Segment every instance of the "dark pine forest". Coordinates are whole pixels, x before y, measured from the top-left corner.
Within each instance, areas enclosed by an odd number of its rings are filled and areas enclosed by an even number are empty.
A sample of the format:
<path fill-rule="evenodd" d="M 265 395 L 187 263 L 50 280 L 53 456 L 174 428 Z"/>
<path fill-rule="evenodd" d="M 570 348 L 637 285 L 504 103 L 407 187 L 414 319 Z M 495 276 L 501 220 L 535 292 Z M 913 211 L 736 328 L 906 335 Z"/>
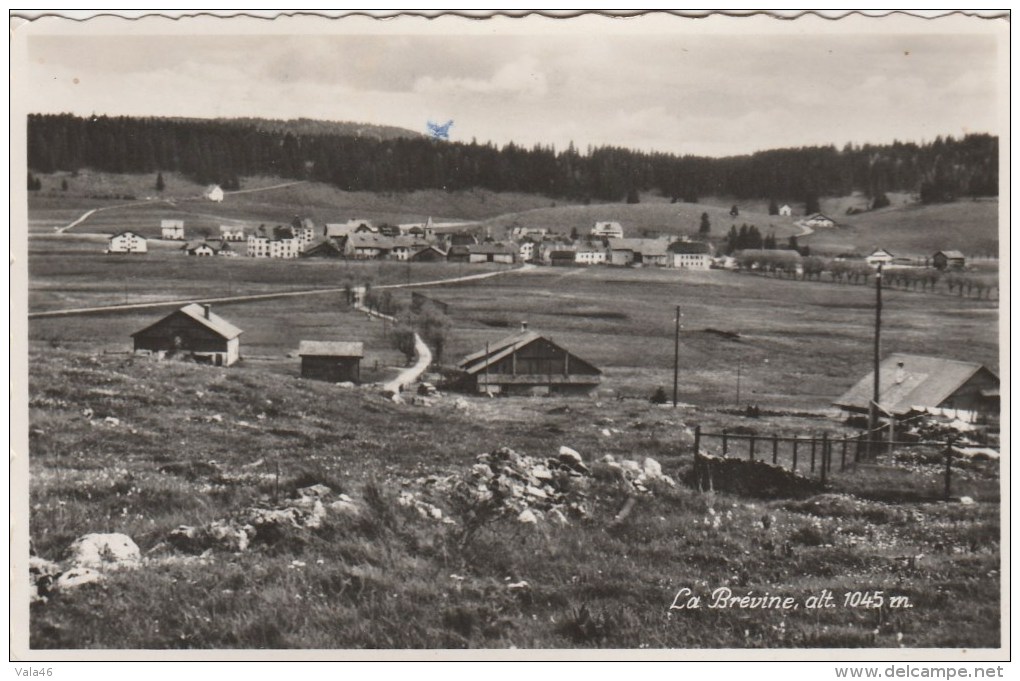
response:
<path fill-rule="evenodd" d="M 819 196 L 845 195 L 857 190 L 877 198 L 889 191 L 915 192 L 928 204 L 971 196 L 993 196 L 998 194 L 998 137 L 985 134 L 937 138 L 930 142 L 788 148 L 722 158 L 640 152 L 606 145 L 579 151 L 572 145 L 558 151 L 551 147 L 448 142 L 413 136 L 343 134 L 343 129 L 277 121 L 267 126 L 256 119 L 216 120 L 56 115 L 30 115 L 27 129 L 29 170 L 39 173 L 91 169 L 116 173 L 180 172 L 200 183 L 234 185 L 244 176 L 268 175 L 325 182 L 344 190 L 400 192 L 421 189 L 517 191 L 577 200 L 620 201 L 641 191 L 655 191 L 676 201 L 696 202 L 699 196 L 716 195 L 810 202 Z"/>

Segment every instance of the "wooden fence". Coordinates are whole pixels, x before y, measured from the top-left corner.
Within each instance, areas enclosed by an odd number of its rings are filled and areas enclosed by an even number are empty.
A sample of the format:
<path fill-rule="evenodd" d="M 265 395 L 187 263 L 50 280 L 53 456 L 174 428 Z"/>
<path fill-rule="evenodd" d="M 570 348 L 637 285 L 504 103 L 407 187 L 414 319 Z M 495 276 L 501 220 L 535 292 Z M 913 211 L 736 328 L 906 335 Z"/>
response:
<path fill-rule="evenodd" d="M 929 441 L 899 441 L 892 439 L 876 439 L 874 434 L 862 433 L 855 435 L 832 435 L 828 433 L 804 436 L 768 435 L 752 433 L 702 432 L 700 425 L 694 427 L 694 452 L 696 465 L 699 457 L 706 454 L 728 458 L 738 458 L 769 463 L 803 476 L 818 479 L 824 486 L 834 474 L 851 471 L 860 463 L 873 460 L 877 454 L 901 447 L 925 447 L 942 449 L 945 457 L 945 498 L 950 498 L 953 454 L 952 441 L 939 442 Z"/>

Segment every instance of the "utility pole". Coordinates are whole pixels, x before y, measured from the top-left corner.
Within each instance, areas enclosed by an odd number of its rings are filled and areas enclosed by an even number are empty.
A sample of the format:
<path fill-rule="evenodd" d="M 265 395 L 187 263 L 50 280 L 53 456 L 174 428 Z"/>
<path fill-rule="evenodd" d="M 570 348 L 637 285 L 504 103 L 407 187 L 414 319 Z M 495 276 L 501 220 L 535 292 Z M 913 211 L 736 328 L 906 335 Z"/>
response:
<path fill-rule="evenodd" d="M 673 380 L 673 407 L 676 408 L 678 403 L 678 370 L 679 348 L 680 324 L 680 320 L 682 316 L 679 304 L 676 307 L 675 332 L 674 357 Z"/>
<path fill-rule="evenodd" d="M 874 334 L 873 361 L 873 390 L 872 399 L 869 411 L 869 425 L 868 444 L 870 454 L 871 443 L 877 424 L 877 413 L 880 394 L 880 358 L 881 346 L 880 342 L 881 328 L 882 294 L 882 264 L 879 263 L 875 278 L 876 286 L 875 325 Z"/>

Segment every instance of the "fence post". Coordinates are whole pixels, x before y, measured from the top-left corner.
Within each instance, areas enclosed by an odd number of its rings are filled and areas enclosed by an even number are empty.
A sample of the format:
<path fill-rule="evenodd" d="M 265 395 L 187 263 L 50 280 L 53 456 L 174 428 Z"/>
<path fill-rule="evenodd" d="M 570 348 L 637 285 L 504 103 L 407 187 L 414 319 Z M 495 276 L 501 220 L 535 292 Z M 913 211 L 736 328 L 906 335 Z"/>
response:
<path fill-rule="evenodd" d="M 792 465 L 792 469 L 795 474 L 797 470 L 798 456 L 798 449 L 799 439 L 795 436 L 793 440 Z"/>
<path fill-rule="evenodd" d="M 722 453 L 724 459 L 727 456 L 728 448 L 728 438 L 727 431 L 723 430 L 721 437 L 722 437 Z"/>
<path fill-rule="evenodd" d="M 828 448 L 828 433 L 823 433 L 822 440 L 821 463 L 821 481 L 822 485 L 826 485 L 827 472 Z"/>
<path fill-rule="evenodd" d="M 848 436 L 844 435 L 842 443 L 841 458 L 841 465 L 840 470 L 844 471 L 846 468 L 847 450 L 848 444 Z"/>
<path fill-rule="evenodd" d="M 855 464 L 860 462 L 861 457 L 862 445 L 862 435 L 860 433 L 856 438 L 855 456 L 854 459 Z"/>
<path fill-rule="evenodd" d="M 755 435 L 751 433 L 749 443 L 749 460 L 753 462 L 755 459 Z"/>
<path fill-rule="evenodd" d="M 816 447 L 817 441 L 816 437 L 812 433 L 811 442 L 811 449 L 810 472 L 814 474 L 816 467 Z"/>
<path fill-rule="evenodd" d="M 702 484 L 701 470 L 700 453 L 700 443 L 701 435 L 700 430 L 700 425 L 695 425 L 694 430 L 694 442 L 693 446 L 694 452 L 693 470 L 695 479 L 697 483 L 699 491 L 703 491 Z"/>
<path fill-rule="evenodd" d="M 952 451 L 952 441 L 947 439 L 946 452 L 945 486 L 944 493 L 945 500 L 949 500 L 951 496 L 951 469 L 953 452 Z"/>
<path fill-rule="evenodd" d="M 778 461 L 778 436 L 774 432 L 772 439 L 772 461 L 773 465 L 776 465 Z"/>

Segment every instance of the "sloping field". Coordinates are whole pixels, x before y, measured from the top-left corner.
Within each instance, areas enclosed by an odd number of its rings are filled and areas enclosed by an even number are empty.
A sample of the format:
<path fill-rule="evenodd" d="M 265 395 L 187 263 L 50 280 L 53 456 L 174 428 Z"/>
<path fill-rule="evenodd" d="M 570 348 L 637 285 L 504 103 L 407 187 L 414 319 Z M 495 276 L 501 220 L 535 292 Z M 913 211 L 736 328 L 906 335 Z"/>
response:
<path fill-rule="evenodd" d="M 841 225 L 834 229 L 820 229 L 813 235 L 801 240 L 815 251 L 838 253 L 849 249 L 864 253 L 877 248 L 886 248 L 898 256 L 925 258 L 942 249 L 956 249 L 971 257 L 999 255 L 999 205 L 997 200 L 968 201 L 931 205 L 909 204 L 848 216 L 831 216 Z"/>
<path fill-rule="evenodd" d="M 777 239 L 784 240 L 791 235 L 799 234 L 801 230 L 794 225 L 791 217 L 770 216 L 765 213 L 740 210 L 740 214 L 734 218 L 729 215 L 730 208 L 703 204 L 670 203 L 661 199 L 651 200 L 647 197 L 639 204 L 624 203 L 558 206 L 502 215 L 484 222 L 495 238 L 515 226 L 544 227 L 555 233 L 568 234 L 575 228 L 579 234 L 587 234 L 595 221 L 616 221 L 622 223 L 626 237 L 639 237 L 645 234 L 698 235 L 702 213 L 708 213 L 711 227 L 710 235 L 717 240 L 723 238 L 733 224 L 739 228 L 742 224 L 756 225 L 764 236 L 773 231 Z"/>

